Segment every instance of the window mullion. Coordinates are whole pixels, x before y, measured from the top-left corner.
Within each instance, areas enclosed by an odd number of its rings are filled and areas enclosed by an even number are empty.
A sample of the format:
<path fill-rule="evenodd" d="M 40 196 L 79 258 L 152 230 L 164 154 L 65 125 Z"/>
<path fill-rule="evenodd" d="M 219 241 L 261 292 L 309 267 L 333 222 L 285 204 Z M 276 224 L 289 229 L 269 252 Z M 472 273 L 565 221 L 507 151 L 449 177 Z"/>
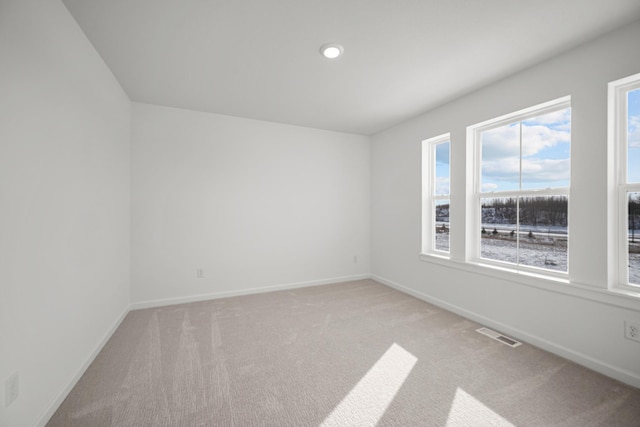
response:
<path fill-rule="evenodd" d="M 520 195 L 517 199 L 516 210 L 517 208 L 516 221 L 516 227 L 517 231 L 516 242 L 516 264 L 520 266 L 520 255 L 521 251 L 520 242 Z M 519 123 L 519 192 L 522 193 L 522 119 Z"/>
<path fill-rule="evenodd" d="M 519 124 L 519 191 L 522 191 L 522 121 L 520 121 Z"/>
<path fill-rule="evenodd" d="M 521 239 L 520 232 L 520 197 L 517 197 L 516 200 L 516 261 L 517 265 L 520 265 L 520 237 Z"/>

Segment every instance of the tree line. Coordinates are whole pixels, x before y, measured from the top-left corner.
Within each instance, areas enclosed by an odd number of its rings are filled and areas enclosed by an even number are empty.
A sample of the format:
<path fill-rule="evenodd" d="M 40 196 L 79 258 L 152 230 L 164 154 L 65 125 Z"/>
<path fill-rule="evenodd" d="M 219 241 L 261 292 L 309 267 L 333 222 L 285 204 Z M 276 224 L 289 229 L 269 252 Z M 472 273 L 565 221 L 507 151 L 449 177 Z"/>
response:
<path fill-rule="evenodd" d="M 520 197 L 520 224 L 536 226 L 567 226 L 568 220 L 568 200 L 566 196 L 552 196 L 548 197 Z M 518 203 L 518 198 L 494 198 L 486 199 L 482 204 L 482 222 L 490 224 L 513 224 L 517 223 Z M 640 193 L 635 193 L 629 198 L 628 205 L 629 224 L 630 228 L 640 229 Z M 449 222 L 449 204 L 436 206 L 436 221 Z"/>
<path fill-rule="evenodd" d="M 559 226 L 566 227 L 568 223 L 568 198 L 565 196 L 551 196 L 547 197 L 528 197 L 514 198 L 502 198 L 486 199 L 482 204 L 482 223 L 511 224 L 515 224 L 518 219 L 518 201 L 519 203 L 519 220 L 521 225 L 542 226 Z"/>
<path fill-rule="evenodd" d="M 632 235 L 632 241 L 635 242 L 637 238 L 635 230 L 640 229 L 640 193 L 632 193 L 628 200 L 628 226 L 631 231 Z"/>

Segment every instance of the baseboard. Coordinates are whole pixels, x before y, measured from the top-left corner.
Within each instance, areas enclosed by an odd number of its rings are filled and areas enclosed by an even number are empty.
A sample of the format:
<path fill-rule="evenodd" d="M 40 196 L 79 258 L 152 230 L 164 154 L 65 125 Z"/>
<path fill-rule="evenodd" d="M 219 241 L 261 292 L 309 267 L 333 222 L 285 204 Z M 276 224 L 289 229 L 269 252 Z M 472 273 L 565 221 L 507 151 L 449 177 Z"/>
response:
<path fill-rule="evenodd" d="M 640 389 L 640 376 L 635 373 L 612 365 L 552 342 L 484 316 L 449 303 L 421 292 L 414 290 L 380 276 L 371 274 L 370 278 L 383 284 L 449 311 L 506 334 L 581 365 L 607 376 L 615 379 Z"/>
<path fill-rule="evenodd" d="M 60 391 L 37 421 L 35 425 L 37 427 L 44 427 L 48 422 L 77 383 L 114 333 L 120 325 L 130 310 L 128 305 L 123 312 L 115 322 L 113 325 L 102 338 L 84 363 L 64 388 Z"/>
<path fill-rule="evenodd" d="M 245 295 L 256 294 L 276 291 L 337 283 L 371 278 L 370 274 L 359 274 L 332 278 L 284 284 L 253 288 L 247 288 L 239 290 L 217 292 L 211 293 L 171 298 L 151 300 L 133 303 L 130 306 L 131 310 L 158 307 L 179 304 L 201 301 Z"/>

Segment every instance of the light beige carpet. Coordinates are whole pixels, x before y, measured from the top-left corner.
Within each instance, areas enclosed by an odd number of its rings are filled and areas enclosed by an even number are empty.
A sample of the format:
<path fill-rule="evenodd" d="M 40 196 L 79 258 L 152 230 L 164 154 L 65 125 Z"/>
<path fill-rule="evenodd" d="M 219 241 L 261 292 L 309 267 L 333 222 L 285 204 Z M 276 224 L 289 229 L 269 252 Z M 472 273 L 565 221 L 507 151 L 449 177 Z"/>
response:
<path fill-rule="evenodd" d="M 131 311 L 52 418 L 47 426 L 373 426 L 640 426 L 640 391 L 526 344 L 514 349 L 475 332 L 480 325 L 370 280 Z"/>

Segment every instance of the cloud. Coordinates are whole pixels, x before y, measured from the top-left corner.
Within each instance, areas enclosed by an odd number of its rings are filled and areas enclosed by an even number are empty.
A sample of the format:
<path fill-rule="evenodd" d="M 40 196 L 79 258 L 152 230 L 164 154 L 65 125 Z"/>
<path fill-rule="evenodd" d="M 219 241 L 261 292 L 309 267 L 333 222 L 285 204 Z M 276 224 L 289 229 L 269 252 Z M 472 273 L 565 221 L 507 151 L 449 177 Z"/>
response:
<path fill-rule="evenodd" d="M 523 126 L 523 136 L 522 153 L 523 157 L 534 156 L 544 149 L 547 148 L 554 147 L 560 144 L 570 144 L 570 132 L 561 130 L 552 129 L 546 126 L 540 125 L 536 125 L 534 126 Z"/>
<path fill-rule="evenodd" d="M 517 182 L 520 170 L 520 160 L 516 157 L 512 157 L 510 158 L 501 159 L 498 161 L 483 161 L 482 168 L 482 176 L 504 177 L 513 176 Z"/>
<path fill-rule="evenodd" d="M 520 152 L 519 131 L 519 127 L 517 123 L 488 130 L 482 133 L 482 155 L 483 161 L 489 161 L 511 157 L 518 157 Z"/>
<path fill-rule="evenodd" d="M 570 126 L 571 110 L 567 108 L 540 116 L 491 129 L 482 133 L 482 191 L 518 190 L 522 178 L 523 187 L 528 189 L 567 186 L 570 176 L 570 147 L 571 137 Z M 522 128 L 522 149 L 520 132 Z"/>
<path fill-rule="evenodd" d="M 444 195 L 449 194 L 450 188 L 450 182 L 449 178 L 441 177 L 436 177 L 435 188 L 435 194 L 438 195 Z"/>
<path fill-rule="evenodd" d="M 628 142 L 630 148 L 640 148 L 640 115 L 634 116 L 629 117 L 628 128 L 627 133 L 628 131 Z"/>
<path fill-rule="evenodd" d="M 483 132 L 482 137 L 482 152 L 483 162 L 488 161 L 495 161 L 520 156 L 520 127 L 518 123 L 504 126 Z M 535 156 L 544 149 L 556 147 L 560 144 L 570 144 L 570 130 L 564 130 L 554 129 L 548 126 L 539 124 L 533 125 L 525 125 L 523 122 L 522 131 L 522 153 L 523 157 L 530 156 Z"/>
<path fill-rule="evenodd" d="M 494 183 L 484 183 L 483 182 L 481 191 L 484 192 L 492 192 L 497 190 L 498 189 L 498 185 Z"/>
<path fill-rule="evenodd" d="M 524 158 L 522 162 L 522 178 L 523 188 L 533 189 L 536 188 L 542 189 L 548 187 L 562 187 L 567 186 L 570 179 L 570 159 L 550 159 Z M 520 166 L 518 159 L 511 158 L 499 161 L 487 162 L 483 162 L 482 177 L 483 182 L 482 187 L 482 191 L 494 191 L 508 189 L 515 190 L 519 188 Z"/>
<path fill-rule="evenodd" d="M 564 182 L 568 182 L 570 178 L 570 159 L 564 159 L 556 160 L 554 159 L 523 159 L 522 170 L 522 174 L 523 186 L 530 188 L 530 184 L 539 183 L 551 183 L 552 186 L 565 186 Z"/>
<path fill-rule="evenodd" d="M 566 129 L 570 126 L 571 114 L 571 108 L 565 108 L 567 109 L 555 111 L 547 114 L 523 121 L 524 125 L 545 125 L 556 128 L 560 127 Z"/>

